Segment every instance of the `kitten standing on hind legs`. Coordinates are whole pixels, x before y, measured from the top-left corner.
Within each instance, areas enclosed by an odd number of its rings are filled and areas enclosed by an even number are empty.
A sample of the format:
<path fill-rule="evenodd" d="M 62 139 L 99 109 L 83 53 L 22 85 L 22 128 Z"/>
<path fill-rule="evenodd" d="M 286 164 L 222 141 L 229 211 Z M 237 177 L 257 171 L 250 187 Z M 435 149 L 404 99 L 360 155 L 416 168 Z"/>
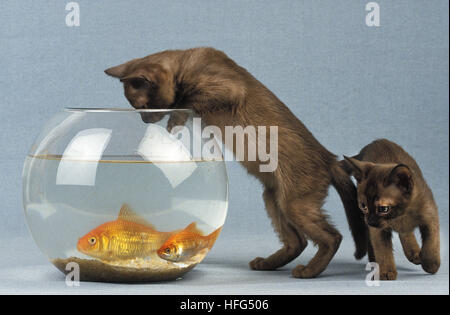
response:
<path fill-rule="evenodd" d="M 353 174 L 358 183 L 357 192 L 360 207 L 369 226 L 370 241 L 369 248 L 369 260 L 377 262 L 380 266 L 380 280 L 396 280 L 397 272 L 393 254 L 392 239 L 392 232 L 398 232 L 404 253 L 410 262 L 421 266 L 428 273 L 435 274 L 440 266 L 440 242 L 438 209 L 432 193 L 425 180 L 419 167 L 414 159 L 398 145 L 390 141 L 384 139 L 375 141 L 363 148 L 358 155 L 341 162 L 348 172 Z M 421 249 L 413 233 L 416 228 L 420 230 L 422 237 L 422 247 Z"/>
<path fill-rule="evenodd" d="M 266 258 L 257 258 L 250 262 L 250 268 L 257 270 L 273 270 L 288 263 L 300 255 L 307 244 L 307 239 L 312 240 L 318 247 L 317 255 L 305 266 L 299 265 L 293 271 L 293 276 L 301 278 L 312 278 L 318 276 L 327 266 L 337 251 L 342 238 L 338 231 L 330 224 L 322 207 L 330 185 L 334 186 L 341 197 L 356 245 L 356 258 L 361 258 L 367 253 L 366 227 L 356 201 L 356 189 L 348 174 L 343 170 L 335 155 L 322 146 L 301 121 L 268 89 L 246 70 L 238 65 L 224 53 L 212 48 L 195 48 L 186 50 L 169 50 L 133 60 L 106 70 L 107 74 L 120 80 L 123 84 L 126 98 L 135 109 L 192 109 L 206 125 L 219 127 L 222 136 L 226 134 L 225 127 L 265 127 L 278 126 L 277 166 L 272 172 L 262 172 L 259 167 L 268 161 L 261 161 L 259 156 L 253 161 L 245 160 L 241 162 L 250 174 L 258 178 L 265 187 L 264 198 L 267 211 L 283 245 L 281 249 Z M 156 112 L 141 112 L 142 120 L 147 123 L 159 121 L 164 116 Z M 183 115 L 172 115 L 168 124 L 168 129 L 177 124 L 183 125 Z M 266 133 L 266 143 L 270 143 L 270 134 Z M 236 154 L 236 146 L 228 147 Z M 248 152 L 246 146 L 243 151 Z"/>

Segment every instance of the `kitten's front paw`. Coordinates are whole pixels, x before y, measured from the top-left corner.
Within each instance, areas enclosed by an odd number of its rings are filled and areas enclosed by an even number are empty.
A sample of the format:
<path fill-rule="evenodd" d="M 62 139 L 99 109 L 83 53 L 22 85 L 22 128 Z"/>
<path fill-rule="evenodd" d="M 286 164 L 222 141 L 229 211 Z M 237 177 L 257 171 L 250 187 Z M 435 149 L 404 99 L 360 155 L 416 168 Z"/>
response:
<path fill-rule="evenodd" d="M 250 268 L 253 270 L 272 270 L 274 269 L 272 265 L 264 258 L 260 257 L 257 257 L 249 263 Z"/>
<path fill-rule="evenodd" d="M 172 129 L 177 126 L 181 126 L 180 127 L 184 126 L 189 116 L 189 114 L 184 112 L 173 112 L 170 116 L 167 123 L 167 127 L 166 129 L 170 132 L 172 132 Z"/>
<path fill-rule="evenodd" d="M 380 280 L 385 281 L 389 281 L 396 280 L 397 278 L 397 271 L 395 270 L 389 270 L 391 271 L 381 272 L 380 275 Z"/>
<path fill-rule="evenodd" d="M 171 133 L 173 128 L 176 126 L 177 126 L 177 122 L 174 120 L 169 119 L 168 123 L 167 124 L 166 130 L 170 133 Z"/>
<path fill-rule="evenodd" d="M 367 249 L 357 249 L 354 254 L 355 259 L 360 260 L 365 257 L 367 253 Z"/>
<path fill-rule="evenodd" d="M 296 278 L 307 279 L 315 278 L 318 275 L 316 271 L 311 270 L 311 268 L 306 266 L 301 265 L 297 265 L 292 271 L 292 275 Z"/>
<path fill-rule="evenodd" d="M 416 265 L 420 265 L 421 263 L 420 253 L 419 253 L 412 252 L 407 254 L 407 259 L 412 263 Z"/>

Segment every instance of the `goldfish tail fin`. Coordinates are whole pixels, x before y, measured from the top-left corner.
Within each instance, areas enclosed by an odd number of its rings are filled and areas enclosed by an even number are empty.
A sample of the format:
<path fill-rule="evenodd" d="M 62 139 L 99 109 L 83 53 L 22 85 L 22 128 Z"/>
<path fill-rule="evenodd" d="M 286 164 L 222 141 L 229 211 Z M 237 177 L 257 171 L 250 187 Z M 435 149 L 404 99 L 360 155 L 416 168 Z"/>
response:
<path fill-rule="evenodd" d="M 221 231 L 222 227 L 220 227 L 213 232 L 207 236 L 208 240 L 208 249 L 210 250 L 218 237 Z"/>

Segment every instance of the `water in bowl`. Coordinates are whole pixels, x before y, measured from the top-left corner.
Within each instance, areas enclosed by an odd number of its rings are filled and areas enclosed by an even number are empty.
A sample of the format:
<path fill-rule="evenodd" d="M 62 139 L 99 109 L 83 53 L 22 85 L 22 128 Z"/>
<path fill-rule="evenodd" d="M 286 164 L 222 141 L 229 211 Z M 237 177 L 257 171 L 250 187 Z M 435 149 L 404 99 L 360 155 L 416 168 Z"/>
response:
<path fill-rule="evenodd" d="M 70 261 L 79 264 L 81 280 L 129 282 L 175 279 L 191 269 L 202 260 L 210 249 L 210 246 L 203 246 L 187 258 L 173 261 L 159 257 L 156 249 L 160 243 L 144 251 L 146 255 L 124 255 L 116 257 L 114 253 L 99 257 L 81 252 L 77 245 L 82 237 L 103 224 L 118 220 L 121 208 L 126 205 L 140 221 L 136 224 L 152 227 L 154 231 L 162 233 L 170 232 L 174 234 L 194 223 L 199 236 L 205 237 L 220 229 L 224 222 L 227 209 L 227 180 L 216 180 L 227 176 L 223 161 L 147 162 L 133 156 L 103 156 L 101 160 L 89 159 L 66 159 L 59 155 L 31 155 L 26 158 L 24 170 L 24 202 L 26 215 L 33 237 L 38 245 L 58 269 L 67 273 L 66 266 Z M 129 247 L 117 250 L 129 251 Z M 162 237 L 159 242 L 167 238 Z"/>

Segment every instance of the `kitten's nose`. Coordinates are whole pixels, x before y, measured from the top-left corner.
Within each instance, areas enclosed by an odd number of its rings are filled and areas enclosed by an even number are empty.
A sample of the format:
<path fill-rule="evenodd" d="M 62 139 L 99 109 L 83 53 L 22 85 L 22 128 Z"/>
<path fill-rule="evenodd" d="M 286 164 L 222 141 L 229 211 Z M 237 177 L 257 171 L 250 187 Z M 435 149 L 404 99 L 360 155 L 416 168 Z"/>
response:
<path fill-rule="evenodd" d="M 139 110 L 140 109 L 146 109 L 146 103 L 142 103 L 136 102 L 132 104 L 132 107 Z"/>
<path fill-rule="evenodd" d="M 379 221 L 378 218 L 371 216 L 369 217 L 367 222 L 369 226 L 377 228 L 380 227 Z"/>

